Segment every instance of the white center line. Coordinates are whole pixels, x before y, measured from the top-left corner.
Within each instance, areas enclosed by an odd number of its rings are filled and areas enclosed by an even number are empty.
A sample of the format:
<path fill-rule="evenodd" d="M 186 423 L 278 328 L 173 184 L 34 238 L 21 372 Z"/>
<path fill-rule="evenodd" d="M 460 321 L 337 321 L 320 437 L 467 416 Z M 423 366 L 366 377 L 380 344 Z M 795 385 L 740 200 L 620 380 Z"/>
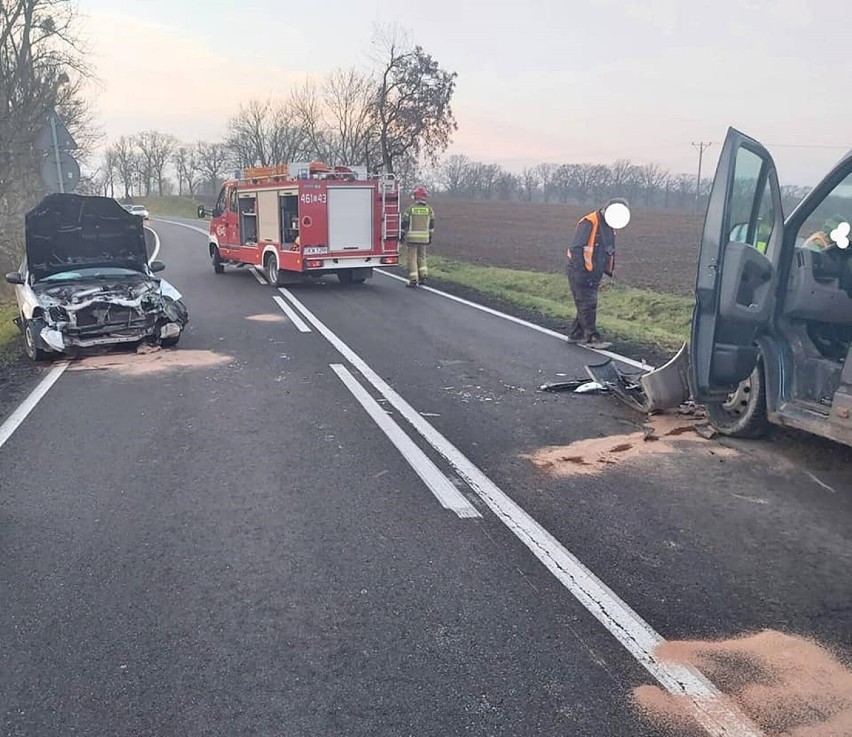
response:
<path fill-rule="evenodd" d="M 760 737 L 761 732 L 737 706 L 725 696 L 697 669 L 690 666 L 659 660 L 654 652 L 665 640 L 614 592 L 533 518 L 506 494 L 381 378 L 346 344 L 285 288 L 278 289 L 305 317 L 388 401 L 455 470 L 494 513 L 587 610 L 597 619 L 666 690 L 687 700 L 696 719 L 712 737 Z"/>
<path fill-rule="evenodd" d="M 347 368 L 339 364 L 332 364 L 331 367 L 358 401 L 401 454 L 405 460 L 423 481 L 444 508 L 452 511 L 461 518 L 480 518 L 481 514 L 464 496 L 386 412 L 370 394 L 364 389 Z"/>
<path fill-rule="evenodd" d="M 29 395 L 3 423 L 0 427 L 0 449 L 6 443 L 15 431 L 22 423 L 61 376 L 68 367 L 68 361 L 56 364 Z"/>
<path fill-rule="evenodd" d="M 278 305 L 300 332 L 305 333 L 310 333 L 311 330 L 294 310 L 279 296 L 276 295 L 272 297 Z"/>

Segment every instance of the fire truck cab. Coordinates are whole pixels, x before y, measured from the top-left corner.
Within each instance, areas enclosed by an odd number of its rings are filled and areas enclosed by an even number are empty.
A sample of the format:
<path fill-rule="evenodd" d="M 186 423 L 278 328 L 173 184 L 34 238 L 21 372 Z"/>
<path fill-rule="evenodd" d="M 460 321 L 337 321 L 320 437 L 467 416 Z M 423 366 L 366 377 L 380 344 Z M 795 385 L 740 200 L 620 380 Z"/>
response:
<path fill-rule="evenodd" d="M 215 273 L 223 274 L 227 265 L 261 267 L 268 281 L 277 286 L 335 273 L 342 284 L 359 283 L 372 276 L 373 267 L 398 264 L 400 213 L 398 188 L 393 175 L 370 176 L 363 167 L 329 166 L 318 162 L 249 168 L 223 184 L 213 211 L 209 234 L 209 253 Z"/>

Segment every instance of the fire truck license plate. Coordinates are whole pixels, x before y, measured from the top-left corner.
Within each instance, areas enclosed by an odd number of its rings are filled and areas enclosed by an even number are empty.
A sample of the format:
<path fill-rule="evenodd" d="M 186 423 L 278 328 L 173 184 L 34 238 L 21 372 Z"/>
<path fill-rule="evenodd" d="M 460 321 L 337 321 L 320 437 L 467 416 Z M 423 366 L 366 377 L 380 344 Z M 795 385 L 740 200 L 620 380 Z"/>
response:
<path fill-rule="evenodd" d="M 303 251 L 305 255 L 311 255 L 327 253 L 328 249 L 324 246 L 316 246 L 312 247 L 304 247 Z"/>

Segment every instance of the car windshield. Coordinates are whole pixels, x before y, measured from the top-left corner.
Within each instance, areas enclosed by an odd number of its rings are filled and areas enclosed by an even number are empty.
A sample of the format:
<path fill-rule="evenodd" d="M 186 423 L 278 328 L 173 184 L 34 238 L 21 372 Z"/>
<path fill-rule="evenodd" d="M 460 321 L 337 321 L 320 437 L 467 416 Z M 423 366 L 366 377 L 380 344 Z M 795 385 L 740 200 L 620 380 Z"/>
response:
<path fill-rule="evenodd" d="M 65 271 L 56 273 L 45 277 L 39 281 L 40 283 L 49 282 L 62 282 L 89 279 L 106 278 L 125 277 L 139 274 L 140 272 L 129 269 L 113 267 L 92 267 Z"/>

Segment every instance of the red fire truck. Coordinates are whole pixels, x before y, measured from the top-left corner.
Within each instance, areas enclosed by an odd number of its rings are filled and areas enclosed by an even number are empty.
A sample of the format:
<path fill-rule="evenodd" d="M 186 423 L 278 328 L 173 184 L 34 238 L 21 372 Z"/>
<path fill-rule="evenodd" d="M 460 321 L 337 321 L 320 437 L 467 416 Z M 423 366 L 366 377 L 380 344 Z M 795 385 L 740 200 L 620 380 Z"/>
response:
<path fill-rule="evenodd" d="M 400 208 L 398 187 L 392 175 L 370 176 L 363 167 L 329 166 L 318 162 L 246 169 L 239 177 L 224 182 L 213 211 L 210 227 L 209 253 L 216 273 L 221 275 L 228 264 L 240 267 L 251 265 L 262 267 L 269 283 L 279 285 L 334 273 L 343 284 L 359 283 L 372 276 L 373 267 L 398 264 L 400 225 Z"/>

